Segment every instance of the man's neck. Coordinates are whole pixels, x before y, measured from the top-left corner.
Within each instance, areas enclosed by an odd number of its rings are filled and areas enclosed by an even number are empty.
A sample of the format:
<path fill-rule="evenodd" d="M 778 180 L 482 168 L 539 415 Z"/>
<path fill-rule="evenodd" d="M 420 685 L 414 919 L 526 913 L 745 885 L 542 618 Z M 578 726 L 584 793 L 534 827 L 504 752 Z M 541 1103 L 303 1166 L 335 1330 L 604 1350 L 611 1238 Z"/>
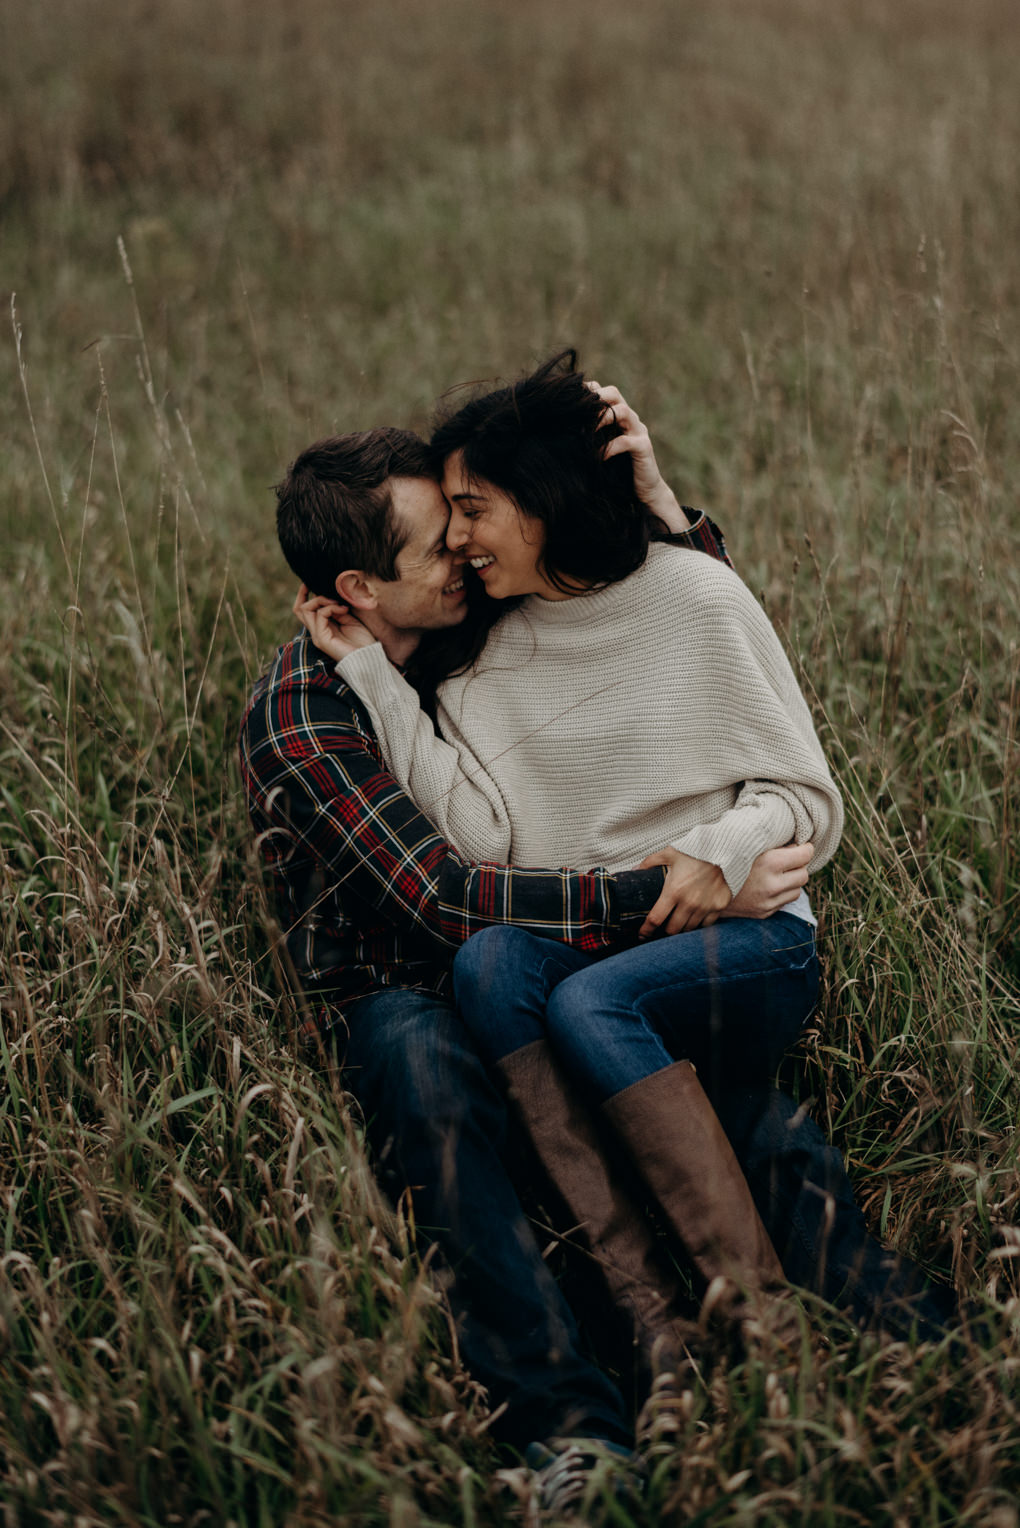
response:
<path fill-rule="evenodd" d="M 382 645 L 390 661 L 398 667 L 403 668 L 417 649 L 423 633 L 419 629 L 406 630 L 396 628 L 383 618 L 377 610 L 370 610 L 359 614 L 360 621 Z"/>

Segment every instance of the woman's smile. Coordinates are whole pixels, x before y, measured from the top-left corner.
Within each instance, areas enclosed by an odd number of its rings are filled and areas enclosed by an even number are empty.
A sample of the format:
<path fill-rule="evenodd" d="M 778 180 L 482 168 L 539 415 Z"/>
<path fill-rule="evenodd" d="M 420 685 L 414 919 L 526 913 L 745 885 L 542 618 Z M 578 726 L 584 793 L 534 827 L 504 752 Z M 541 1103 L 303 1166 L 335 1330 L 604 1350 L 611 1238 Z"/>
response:
<path fill-rule="evenodd" d="M 451 512 L 446 541 L 450 550 L 464 556 L 493 598 L 504 599 L 533 594 L 549 597 L 562 597 L 547 580 L 540 563 L 546 542 L 542 522 L 526 515 L 509 495 L 485 479 L 475 478 L 468 473 L 461 452 L 455 452 L 446 461 L 442 485 Z"/>

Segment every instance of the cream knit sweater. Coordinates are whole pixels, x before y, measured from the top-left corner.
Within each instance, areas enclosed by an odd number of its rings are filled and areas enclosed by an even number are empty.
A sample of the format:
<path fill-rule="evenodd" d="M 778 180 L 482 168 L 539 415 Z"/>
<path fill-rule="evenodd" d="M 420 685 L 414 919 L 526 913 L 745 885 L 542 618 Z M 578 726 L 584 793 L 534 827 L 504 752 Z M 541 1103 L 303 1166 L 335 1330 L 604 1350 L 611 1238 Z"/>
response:
<path fill-rule="evenodd" d="M 842 806 L 789 663 L 763 610 L 733 571 L 697 551 L 654 543 L 642 568 L 622 582 L 590 595 L 555 602 L 532 596 L 495 626 L 474 669 L 441 685 L 438 738 L 415 693 L 375 643 L 341 660 L 336 670 L 365 702 L 391 773 L 448 840 L 470 861 L 623 870 L 668 844 L 720 867 L 735 895 L 759 852 L 788 842 L 814 840 L 813 871 L 833 854 L 842 828 Z"/>

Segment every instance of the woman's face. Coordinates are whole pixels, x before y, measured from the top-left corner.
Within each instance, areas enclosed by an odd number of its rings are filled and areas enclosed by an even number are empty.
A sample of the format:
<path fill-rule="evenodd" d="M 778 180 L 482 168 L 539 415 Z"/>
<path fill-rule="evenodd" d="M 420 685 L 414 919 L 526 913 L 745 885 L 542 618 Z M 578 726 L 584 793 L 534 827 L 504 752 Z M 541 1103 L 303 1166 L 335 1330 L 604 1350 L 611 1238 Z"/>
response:
<path fill-rule="evenodd" d="M 442 487 L 451 511 L 446 540 L 450 550 L 466 557 L 482 580 L 489 595 L 497 600 L 531 594 L 558 599 L 566 597 L 549 583 L 540 566 L 546 536 L 542 523 L 523 514 L 509 496 L 486 480 L 468 477 L 461 452 L 455 452 L 445 463 Z"/>

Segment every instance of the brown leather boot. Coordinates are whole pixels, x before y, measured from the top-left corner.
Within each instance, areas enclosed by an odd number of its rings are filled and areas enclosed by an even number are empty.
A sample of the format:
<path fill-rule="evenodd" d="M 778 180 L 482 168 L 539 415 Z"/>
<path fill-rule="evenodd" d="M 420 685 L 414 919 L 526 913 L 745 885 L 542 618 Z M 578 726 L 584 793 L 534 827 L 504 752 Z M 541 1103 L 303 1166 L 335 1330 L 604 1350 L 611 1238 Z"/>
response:
<path fill-rule="evenodd" d="M 750 1190 L 731 1146 L 690 1061 L 679 1061 L 637 1082 L 603 1103 L 604 1114 L 664 1213 L 670 1227 L 684 1247 L 701 1287 L 707 1288 L 720 1274 L 750 1292 L 783 1284 L 783 1271 L 751 1196 Z"/>
<path fill-rule="evenodd" d="M 614 1304 L 622 1310 L 631 1324 L 642 1361 L 648 1369 L 662 1368 L 685 1374 L 698 1365 L 685 1344 L 685 1327 L 671 1310 L 680 1293 L 679 1283 L 660 1262 L 651 1225 L 616 1176 L 602 1145 L 589 1110 L 562 1072 L 547 1041 L 537 1040 L 503 1058 L 498 1067 L 506 1083 L 508 1095 L 529 1136 L 541 1164 L 565 1204 Z"/>

